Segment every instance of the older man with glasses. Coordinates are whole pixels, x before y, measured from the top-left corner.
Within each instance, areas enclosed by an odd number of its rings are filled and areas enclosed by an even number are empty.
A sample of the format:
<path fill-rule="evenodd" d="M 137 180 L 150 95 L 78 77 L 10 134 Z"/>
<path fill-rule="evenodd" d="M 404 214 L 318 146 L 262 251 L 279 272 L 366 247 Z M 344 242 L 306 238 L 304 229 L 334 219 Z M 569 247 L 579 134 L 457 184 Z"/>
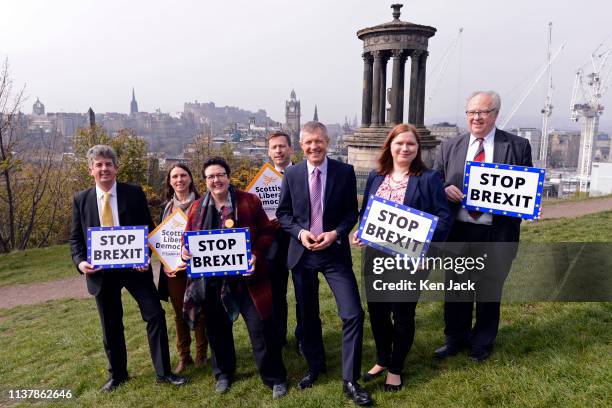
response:
<path fill-rule="evenodd" d="M 498 330 L 500 315 L 500 300 L 504 282 L 516 254 L 520 233 L 521 218 L 470 211 L 462 208 L 464 171 L 466 161 L 487 162 L 526 166 L 532 166 L 531 148 L 528 140 L 496 128 L 495 124 L 501 107 L 500 95 L 493 91 L 476 91 L 468 98 L 466 108 L 467 124 L 470 134 L 461 135 L 441 144 L 434 167 L 443 175 L 446 194 L 455 216 L 455 221 L 447 241 L 459 242 L 460 256 L 486 256 L 486 268 L 469 276 L 461 276 L 451 271 L 447 275 L 447 280 L 470 279 L 476 281 L 476 291 L 457 293 L 447 292 L 444 311 L 446 343 L 434 352 L 437 359 L 443 359 L 456 354 L 463 348 L 469 348 L 470 357 L 476 361 L 485 361 L 490 355 Z M 474 302 L 476 303 L 475 322 L 472 326 Z"/>

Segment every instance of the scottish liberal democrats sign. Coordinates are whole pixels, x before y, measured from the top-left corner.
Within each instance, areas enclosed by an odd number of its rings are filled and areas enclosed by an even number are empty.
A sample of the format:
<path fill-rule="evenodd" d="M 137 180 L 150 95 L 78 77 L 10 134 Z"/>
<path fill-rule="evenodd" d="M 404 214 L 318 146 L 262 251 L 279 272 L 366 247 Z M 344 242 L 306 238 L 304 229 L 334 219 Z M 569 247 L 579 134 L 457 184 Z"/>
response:
<path fill-rule="evenodd" d="M 462 203 L 463 208 L 488 213 L 530 219 L 537 218 L 541 207 L 542 193 L 545 176 L 545 169 L 513 165 L 466 161 L 463 192 L 464 196 Z"/>

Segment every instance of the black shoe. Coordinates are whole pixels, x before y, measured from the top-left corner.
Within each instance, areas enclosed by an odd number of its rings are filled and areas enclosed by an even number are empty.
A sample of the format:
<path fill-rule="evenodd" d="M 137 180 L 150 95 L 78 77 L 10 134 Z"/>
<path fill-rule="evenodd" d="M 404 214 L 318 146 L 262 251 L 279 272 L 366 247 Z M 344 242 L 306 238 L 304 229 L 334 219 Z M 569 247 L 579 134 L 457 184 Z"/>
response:
<path fill-rule="evenodd" d="M 479 347 L 472 347 L 469 353 L 469 355 L 470 359 L 476 362 L 482 362 L 486 360 L 490 357 L 491 353 L 491 351 L 485 348 Z"/>
<path fill-rule="evenodd" d="M 359 406 L 368 406 L 372 404 L 372 400 L 369 394 L 366 390 L 362 389 L 360 385 L 356 382 L 350 382 L 344 381 L 343 388 L 343 392 L 347 397 L 352 399 L 355 404 Z"/>
<path fill-rule="evenodd" d="M 157 380 L 156 381 L 158 384 L 165 383 L 171 384 L 177 386 L 181 386 L 185 385 L 188 381 L 186 377 L 184 377 L 172 374 L 166 374 L 168 375 L 161 376 L 157 376 Z"/>
<path fill-rule="evenodd" d="M 232 381 L 230 375 L 220 374 L 215 385 L 215 392 L 216 392 L 220 394 L 226 393 L 231 387 Z"/>
<path fill-rule="evenodd" d="M 396 385 L 390 384 L 385 383 L 383 388 L 385 392 L 396 392 L 401 390 L 403 386 L 403 384 Z"/>
<path fill-rule="evenodd" d="M 383 368 L 383 369 L 376 373 L 372 374 L 368 372 L 364 373 L 362 377 L 364 383 L 370 382 L 371 381 L 378 377 L 382 376 L 386 371 L 386 368 Z"/>
<path fill-rule="evenodd" d="M 449 344 L 445 344 L 445 345 L 435 350 L 434 355 L 434 357 L 440 360 L 446 359 L 448 357 L 456 355 L 460 351 L 465 347 L 461 346 L 453 345 Z"/>
<path fill-rule="evenodd" d="M 302 390 L 313 387 L 314 384 L 318 378 L 318 373 L 309 372 L 298 382 L 297 387 L 300 390 Z"/>
<path fill-rule="evenodd" d="M 108 393 L 113 391 L 122 384 L 126 382 L 129 378 L 121 379 L 115 379 L 111 378 L 101 387 L 100 392 Z"/>

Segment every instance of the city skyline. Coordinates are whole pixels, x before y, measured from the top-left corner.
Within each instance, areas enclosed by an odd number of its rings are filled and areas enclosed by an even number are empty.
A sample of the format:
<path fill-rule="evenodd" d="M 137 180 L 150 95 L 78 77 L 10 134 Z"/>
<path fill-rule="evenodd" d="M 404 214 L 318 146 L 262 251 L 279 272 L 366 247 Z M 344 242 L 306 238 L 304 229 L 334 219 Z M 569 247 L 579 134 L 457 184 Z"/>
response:
<path fill-rule="evenodd" d="M 85 2 L 63 1 L 51 4 L 30 0 L 7 5 L 0 36 L 6 40 L 0 46 L 0 56 L 9 58 L 11 74 L 18 89 L 25 82 L 28 98 L 21 110 L 28 111 L 38 96 L 50 112 L 85 112 L 90 106 L 97 112 L 128 112 L 133 85 L 140 111 L 154 112 L 157 108 L 172 113 L 182 110 L 184 102 L 213 101 L 219 106 L 236 106 L 253 111 L 264 108 L 272 119 L 283 122 L 284 104 L 293 88 L 302 102 L 302 118 L 312 118 L 315 104 L 322 122 L 339 123 L 361 112 L 362 45 L 355 35 L 356 30 L 391 20 L 390 1 L 342 1 L 331 4 L 320 1 L 299 2 L 261 1 L 208 2 L 204 4 L 186 1 L 170 9 L 160 2 Z M 548 20 L 553 22 L 553 51 L 563 42 L 566 47 L 553 66 L 554 88 L 552 125 L 558 128 L 578 128 L 569 121 L 569 103 L 575 70 L 589 60 L 589 54 L 603 41 L 609 48 L 611 38 L 605 17 L 612 7 L 603 1 L 584 1 L 578 7 L 571 1 L 516 2 L 511 5 L 494 5 L 479 0 L 471 2 L 403 2 L 402 20 L 436 27 L 438 31 L 430 41 L 428 68 L 428 94 L 436 82 L 436 94 L 426 107 L 426 124 L 445 120 L 465 125 L 462 113 L 465 96 L 474 89 L 497 89 L 503 97 L 502 120 L 545 60 Z M 508 126 L 539 126 L 539 112 L 544 102 L 544 83 L 543 79 L 533 90 Z M 460 27 L 464 28 L 461 41 L 451 54 L 445 76 L 436 80 L 432 75 L 444 54 L 455 40 Z M 601 101 L 606 108 L 601 119 L 601 131 L 612 125 L 612 115 L 607 112 L 612 98 L 607 94 Z"/>

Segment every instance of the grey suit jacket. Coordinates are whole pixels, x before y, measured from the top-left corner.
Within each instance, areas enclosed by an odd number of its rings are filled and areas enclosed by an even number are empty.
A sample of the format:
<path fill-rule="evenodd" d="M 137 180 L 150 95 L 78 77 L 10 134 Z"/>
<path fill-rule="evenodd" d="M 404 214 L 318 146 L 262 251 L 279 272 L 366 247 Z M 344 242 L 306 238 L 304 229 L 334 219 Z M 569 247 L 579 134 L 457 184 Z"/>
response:
<path fill-rule="evenodd" d="M 444 142 L 440 147 L 433 168 L 440 172 L 444 181 L 444 186 L 454 185 L 463 191 L 464 170 L 470 135 L 464 134 Z M 493 158 L 492 162 L 502 164 L 533 166 L 530 145 L 527 139 L 496 129 L 495 133 Z M 520 234 L 520 227 L 521 219 L 500 215 L 493 215 L 493 225 L 495 236 L 502 242 L 518 242 Z M 457 203 L 449 203 L 455 215 L 462 206 Z"/>

